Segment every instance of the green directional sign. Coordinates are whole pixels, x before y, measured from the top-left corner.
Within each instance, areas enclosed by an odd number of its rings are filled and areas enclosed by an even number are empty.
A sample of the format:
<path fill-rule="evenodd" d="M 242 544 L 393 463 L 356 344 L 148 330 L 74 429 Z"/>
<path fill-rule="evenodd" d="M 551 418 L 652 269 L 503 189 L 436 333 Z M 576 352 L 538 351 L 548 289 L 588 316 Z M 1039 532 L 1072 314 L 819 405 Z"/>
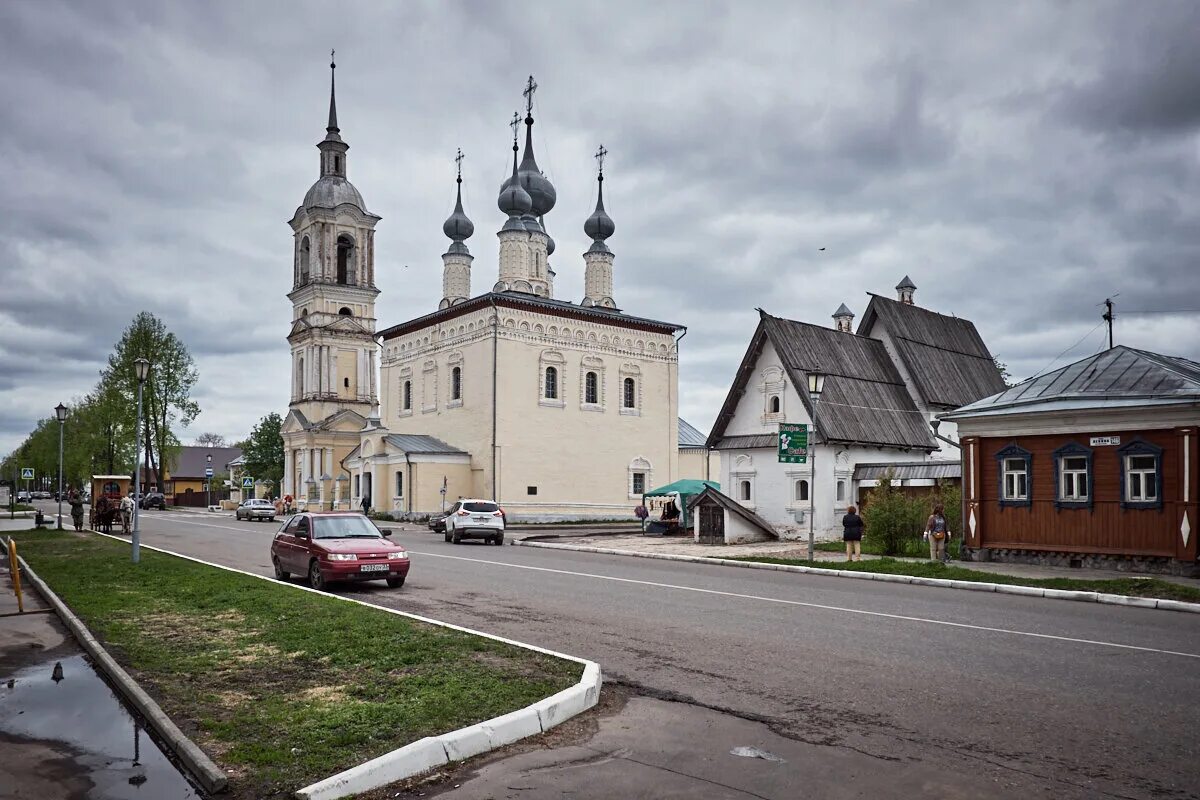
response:
<path fill-rule="evenodd" d="M 798 424 L 780 423 L 778 437 L 778 462 L 783 463 L 806 463 L 808 452 L 808 426 L 804 424 Z"/>
<path fill-rule="evenodd" d="M 248 476 L 242 477 L 242 488 L 253 488 L 254 484 L 254 479 Z"/>
<path fill-rule="evenodd" d="M 35 472 L 33 468 L 21 468 L 21 480 L 33 480 L 35 477 Z"/>

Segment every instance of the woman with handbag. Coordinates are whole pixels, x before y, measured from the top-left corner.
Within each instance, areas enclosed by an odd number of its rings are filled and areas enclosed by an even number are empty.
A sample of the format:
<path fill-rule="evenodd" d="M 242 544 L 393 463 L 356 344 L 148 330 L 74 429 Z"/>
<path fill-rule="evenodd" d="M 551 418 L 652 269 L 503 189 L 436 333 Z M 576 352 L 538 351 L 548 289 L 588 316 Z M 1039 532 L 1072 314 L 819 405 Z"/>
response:
<path fill-rule="evenodd" d="M 933 512 L 928 519 L 925 531 L 925 537 L 929 540 L 931 560 L 944 563 L 948 561 L 947 544 L 951 536 L 944 513 L 944 507 L 941 503 L 934 507 Z"/>
<path fill-rule="evenodd" d="M 846 548 L 847 562 L 854 561 L 861 561 L 861 542 L 863 535 L 864 523 L 855 506 L 849 506 L 842 522 L 844 531 L 843 536 Z"/>

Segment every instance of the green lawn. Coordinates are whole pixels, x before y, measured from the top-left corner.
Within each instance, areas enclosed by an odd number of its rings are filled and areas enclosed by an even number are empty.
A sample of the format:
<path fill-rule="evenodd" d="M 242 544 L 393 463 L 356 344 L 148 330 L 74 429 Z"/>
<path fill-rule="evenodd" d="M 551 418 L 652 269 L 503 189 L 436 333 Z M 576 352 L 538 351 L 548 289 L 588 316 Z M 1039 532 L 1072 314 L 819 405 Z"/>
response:
<path fill-rule="evenodd" d="M 1200 589 L 1152 578 L 1084 579 L 1053 578 L 1049 579 L 1035 579 L 981 571 L 931 562 L 910 562 L 887 558 L 850 562 L 812 561 L 758 556 L 732 558 L 732 560 L 805 566 L 823 569 L 857 571 L 1025 586 L 1076 591 L 1083 591 L 1194 602 L 1200 602 Z"/>
<path fill-rule="evenodd" d="M 929 558 L 929 546 L 927 541 L 918 537 L 905 540 L 902 552 L 891 555 L 902 557 Z M 861 552 L 865 554 L 884 556 L 885 554 L 879 540 L 866 537 L 861 542 Z M 824 552 L 845 552 L 845 543 L 841 541 L 815 543 L 815 549 Z M 959 538 L 952 538 L 946 547 L 952 559 L 957 559 L 959 554 L 960 542 Z"/>
<path fill-rule="evenodd" d="M 143 549 L 141 565 L 129 563 L 129 546 L 99 536 L 32 532 L 15 533 L 19 552 L 104 643 L 115 658 L 151 693 L 164 709 L 230 775 L 230 798 L 284 797 L 303 786 L 425 736 L 443 733 L 527 706 L 578 681 L 581 665 L 471 635 L 413 621 L 393 614 Z"/>

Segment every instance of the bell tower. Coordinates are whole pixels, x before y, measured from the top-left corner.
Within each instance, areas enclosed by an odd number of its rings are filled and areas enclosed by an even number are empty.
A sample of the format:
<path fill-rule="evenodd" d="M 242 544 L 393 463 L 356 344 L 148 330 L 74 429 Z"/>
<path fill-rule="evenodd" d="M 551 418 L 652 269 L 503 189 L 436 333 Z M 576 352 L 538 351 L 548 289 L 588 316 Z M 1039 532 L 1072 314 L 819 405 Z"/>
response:
<path fill-rule="evenodd" d="M 290 494 L 304 505 L 317 501 L 327 510 L 335 500 L 342 461 L 358 443 L 358 433 L 377 407 L 376 365 L 377 355 L 375 304 L 376 299 L 374 233 L 380 217 L 369 212 L 360 193 L 348 179 L 348 144 L 342 139 L 337 118 L 334 69 L 331 52 L 331 86 L 328 121 L 324 138 L 317 145 L 319 156 L 318 180 L 311 186 L 289 223 L 293 232 L 293 285 L 288 297 L 294 307 L 288 340 L 291 352 L 291 377 L 288 415 L 282 430 L 286 454 L 283 493 Z"/>

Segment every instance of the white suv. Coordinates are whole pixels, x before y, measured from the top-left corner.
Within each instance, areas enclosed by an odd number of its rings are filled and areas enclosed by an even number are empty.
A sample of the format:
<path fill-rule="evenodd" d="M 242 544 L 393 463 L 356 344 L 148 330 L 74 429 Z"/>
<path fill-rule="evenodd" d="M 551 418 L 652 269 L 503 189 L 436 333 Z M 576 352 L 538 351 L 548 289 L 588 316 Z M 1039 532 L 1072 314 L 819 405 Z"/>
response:
<path fill-rule="evenodd" d="M 462 539 L 473 538 L 485 539 L 496 545 L 504 544 L 505 514 L 498 504 L 492 501 L 476 499 L 462 499 L 457 502 L 446 512 L 445 523 L 445 541 L 459 543 Z"/>

